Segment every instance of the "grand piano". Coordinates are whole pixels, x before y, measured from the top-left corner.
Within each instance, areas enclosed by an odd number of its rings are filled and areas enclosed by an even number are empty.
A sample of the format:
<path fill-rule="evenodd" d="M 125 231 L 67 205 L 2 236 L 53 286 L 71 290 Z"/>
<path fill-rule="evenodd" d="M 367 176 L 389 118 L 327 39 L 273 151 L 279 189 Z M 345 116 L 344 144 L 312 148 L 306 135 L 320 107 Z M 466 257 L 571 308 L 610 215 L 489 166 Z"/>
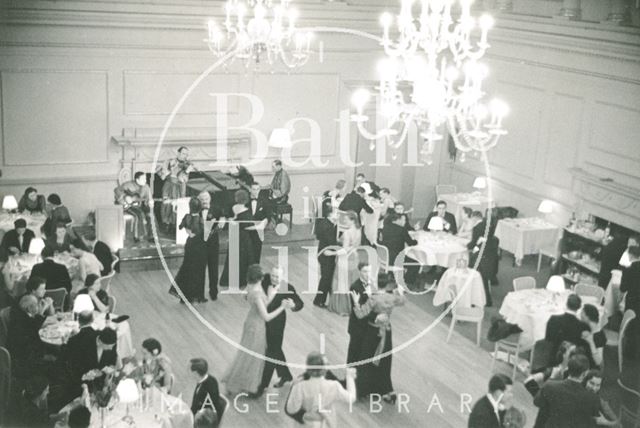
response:
<path fill-rule="evenodd" d="M 235 192 L 243 187 L 238 180 L 230 175 L 218 170 L 210 171 L 198 171 L 190 172 L 186 190 L 187 196 L 191 197 L 195 197 L 204 190 L 210 192 L 213 207 L 220 207 L 226 215 L 231 215 L 231 208 L 234 203 L 234 198 Z"/>

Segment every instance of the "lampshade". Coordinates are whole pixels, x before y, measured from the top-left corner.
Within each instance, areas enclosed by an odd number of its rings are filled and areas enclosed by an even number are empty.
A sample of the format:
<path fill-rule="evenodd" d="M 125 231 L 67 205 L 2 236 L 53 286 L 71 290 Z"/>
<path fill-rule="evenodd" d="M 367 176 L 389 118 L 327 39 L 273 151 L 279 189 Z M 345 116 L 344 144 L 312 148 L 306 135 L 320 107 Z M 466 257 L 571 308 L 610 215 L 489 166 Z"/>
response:
<path fill-rule="evenodd" d="M 279 148 L 288 148 L 292 146 L 291 136 L 289 130 L 286 128 L 275 128 L 272 132 L 269 139 L 269 143 L 268 143 L 270 147 Z"/>
<path fill-rule="evenodd" d="M 556 275 L 554 275 L 550 277 L 546 286 L 546 289 L 552 292 L 556 293 L 560 293 L 566 291 L 564 279 L 563 280 L 562 276 Z"/>
<path fill-rule="evenodd" d="M 428 224 L 427 229 L 434 231 L 443 231 L 444 229 L 444 223 L 442 218 L 438 216 L 433 216 L 435 217 L 432 217 Z"/>
<path fill-rule="evenodd" d="M 28 250 L 29 254 L 36 255 L 40 255 L 45 246 L 44 240 L 40 238 L 33 238 L 30 243 Z"/>
<path fill-rule="evenodd" d="M 16 210 L 18 207 L 18 203 L 14 195 L 5 195 L 3 199 L 2 205 L 2 209 L 9 210 Z"/>
<path fill-rule="evenodd" d="M 74 300 L 73 311 L 75 313 L 89 312 L 93 312 L 94 306 L 91 297 L 87 294 L 78 294 Z"/>
<path fill-rule="evenodd" d="M 132 403 L 137 401 L 139 397 L 139 394 L 137 386 L 134 380 L 130 378 L 126 378 L 119 382 L 116 388 L 116 392 L 118 396 L 119 401 L 126 404 Z"/>
<path fill-rule="evenodd" d="M 487 186 L 487 181 L 485 177 L 476 177 L 473 183 L 473 188 L 478 189 L 485 189 Z"/>
<path fill-rule="evenodd" d="M 372 193 L 372 189 L 370 184 L 367 182 L 365 182 L 359 185 L 359 186 L 363 188 L 365 190 L 365 194 L 368 195 L 369 195 Z"/>
<path fill-rule="evenodd" d="M 549 200 L 543 200 L 540 204 L 538 208 L 539 213 L 548 214 L 552 213 L 553 209 L 553 202 Z"/>

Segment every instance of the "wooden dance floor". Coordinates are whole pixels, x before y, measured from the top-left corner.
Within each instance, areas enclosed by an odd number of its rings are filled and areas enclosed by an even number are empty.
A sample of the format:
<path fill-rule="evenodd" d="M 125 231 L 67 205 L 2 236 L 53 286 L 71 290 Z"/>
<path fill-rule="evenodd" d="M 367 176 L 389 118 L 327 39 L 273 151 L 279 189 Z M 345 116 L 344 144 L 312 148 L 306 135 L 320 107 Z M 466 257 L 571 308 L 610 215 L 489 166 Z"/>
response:
<path fill-rule="evenodd" d="M 475 325 L 458 324 L 449 343 L 444 343 L 450 319 L 446 318 L 429 332 L 409 346 L 393 355 L 392 377 L 396 392 L 407 395 L 408 404 L 402 408 L 382 402 L 381 410 L 367 401 L 354 403 L 351 412 L 346 405 L 339 408 L 338 427 L 462 427 L 467 425 L 468 411 L 462 404 L 469 394 L 474 402 L 486 393 L 491 367 L 491 356 L 471 339 L 475 333 Z M 220 379 L 236 352 L 235 348 L 204 326 L 189 309 L 167 293 L 169 281 L 164 271 L 126 272 L 116 276 L 111 290 L 118 302 L 116 313 L 129 315 L 134 341 L 139 351 L 141 340 L 153 336 L 162 343 L 164 352 L 172 359 L 176 380 L 173 395 L 181 395 L 189 405 L 195 384 L 188 370 L 189 358 L 204 357 L 209 361 L 211 374 Z M 345 363 L 347 347 L 347 319 L 312 305 L 312 294 L 304 294 L 305 307 L 300 312 L 288 314 L 283 348 L 289 362 L 303 364 L 308 352 L 320 349 L 320 336 L 324 333 L 325 351 L 332 364 Z M 283 410 L 289 386 L 279 389 L 270 389 L 258 400 L 239 398 L 236 410 L 232 404 L 223 418 L 223 427 L 288 427 L 289 421 Z M 239 341 L 248 306 L 243 296 L 220 294 L 218 301 L 195 305 L 201 316 L 234 341 Z M 394 346 L 398 346 L 414 337 L 432 323 L 434 317 L 414 303 L 419 299 L 433 300 L 433 293 L 425 296 L 411 296 L 406 306 L 397 308 L 392 316 Z M 306 252 L 289 257 L 290 281 L 300 292 L 307 290 Z M 527 426 L 532 426 L 536 412 L 531 398 L 522 385 L 520 373 L 515 386 L 515 405 L 527 413 Z M 262 266 L 267 270 L 275 259 L 265 247 Z M 495 369 L 510 375 L 510 369 L 506 364 L 498 362 Z M 301 369 L 291 368 L 295 377 L 301 373 Z M 271 403 L 267 411 L 267 396 L 270 392 Z M 337 370 L 338 377 L 344 376 L 344 370 Z M 237 410 L 248 409 L 245 414 Z"/>

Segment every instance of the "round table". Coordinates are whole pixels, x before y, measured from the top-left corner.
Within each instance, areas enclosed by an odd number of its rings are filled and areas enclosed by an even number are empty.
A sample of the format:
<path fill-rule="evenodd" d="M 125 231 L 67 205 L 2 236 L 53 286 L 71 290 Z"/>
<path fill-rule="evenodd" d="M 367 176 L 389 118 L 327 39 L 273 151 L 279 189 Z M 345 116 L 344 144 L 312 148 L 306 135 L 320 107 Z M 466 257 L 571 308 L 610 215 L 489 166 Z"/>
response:
<path fill-rule="evenodd" d="M 551 316 L 564 313 L 566 309 L 566 300 L 571 291 L 567 290 L 562 293 L 555 294 L 545 289 L 528 289 L 509 292 L 504 299 L 499 312 L 505 319 L 509 323 L 518 325 L 523 331 L 520 337 L 520 343 L 524 350 L 532 347 L 537 341 L 545 338 L 547 322 Z M 589 303 L 599 308 L 601 328 L 607 322 L 606 312 L 603 306 L 598 305 L 595 298 L 582 297 L 582 304 Z"/>
<path fill-rule="evenodd" d="M 433 304 L 436 306 L 452 301 L 452 297 L 462 294 L 457 301 L 456 307 L 469 307 L 473 306 L 484 307 L 486 304 L 486 298 L 482 278 L 480 274 L 477 270 L 469 268 L 462 269 L 454 268 L 449 268 L 442 276 L 437 286 L 433 300 Z"/>
<path fill-rule="evenodd" d="M 44 322 L 42 327 L 39 332 L 40 337 L 43 342 L 56 346 L 61 346 L 67 339 L 78 331 L 78 322 L 73 320 L 73 313 L 59 313 L 48 317 Z M 133 347 L 130 325 L 126 320 L 119 323 L 111 323 L 112 327 L 117 331 L 117 351 L 119 359 L 121 359 L 135 356 L 135 350 Z M 105 314 L 98 312 L 94 312 L 94 320 L 92 327 L 96 330 L 100 330 L 104 329 L 106 325 Z M 117 317 L 112 314 L 112 317 Z"/>
<path fill-rule="evenodd" d="M 423 265 L 430 266 L 454 267 L 458 259 L 462 256 L 466 257 L 468 240 L 456 236 L 445 232 L 437 232 L 417 231 L 415 232 L 410 232 L 411 236 L 418 241 L 417 245 L 409 248 L 406 253 L 406 256 L 412 258 Z"/>
<path fill-rule="evenodd" d="M 23 213 L 14 213 L 0 212 L 0 230 L 6 231 L 14 229 L 14 221 L 20 218 L 24 219 L 27 223 L 27 228 L 33 231 L 36 238 L 42 238 L 41 229 L 46 220 L 46 214 L 31 214 L 27 212 Z"/>
<path fill-rule="evenodd" d="M 3 274 L 6 287 L 9 293 L 14 297 L 20 296 L 25 293 L 24 286 L 30 275 L 33 266 L 43 261 L 39 255 L 27 254 L 10 256 L 3 268 Z M 71 279 L 78 278 L 80 273 L 79 264 L 79 260 L 72 256 L 68 252 L 59 253 L 54 256 L 54 262 L 65 265 L 69 273 Z"/>

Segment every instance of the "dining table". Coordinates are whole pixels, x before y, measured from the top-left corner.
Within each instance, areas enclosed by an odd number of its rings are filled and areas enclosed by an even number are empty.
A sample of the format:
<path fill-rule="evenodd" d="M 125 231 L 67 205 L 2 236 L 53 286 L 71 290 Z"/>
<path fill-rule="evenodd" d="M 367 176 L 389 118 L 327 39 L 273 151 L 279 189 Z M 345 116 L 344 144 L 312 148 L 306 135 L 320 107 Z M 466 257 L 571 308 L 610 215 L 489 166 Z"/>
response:
<path fill-rule="evenodd" d="M 42 262 L 41 256 L 32 254 L 25 253 L 22 254 L 10 256 L 2 269 L 6 289 L 12 297 L 17 297 L 25 294 L 25 285 L 30 275 L 33 266 Z M 80 273 L 79 260 L 67 252 L 55 254 L 53 258 L 55 262 L 64 265 L 67 269 L 72 280 L 79 279 Z"/>
<path fill-rule="evenodd" d="M 486 298 L 482 278 L 480 274 L 477 270 L 470 268 L 456 268 L 447 269 L 438 282 L 433 299 L 433 305 L 438 306 L 452 301 L 457 297 L 456 307 L 462 307 L 467 308 L 472 306 L 483 307 L 486 305 Z"/>
<path fill-rule="evenodd" d="M 457 260 L 461 257 L 467 257 L 467 244 L 469 240 L 444 232 L 419 231 L 409 232 L 413 239 L 417 240 L 417 245 L 410 247 L 406 250 L 406 256 L 412 258 L 422 265 L 429 266 L 441 266 L 446 268 L 455 267 Z"/>
<path fill-rule="evenodd" d="M 14 229 L 14 221 L 20 218 L 25 220 L 27 224 L 27 228 L 33 231 L 36 238 L 42 238 L 41 229 L 45 222 L 47 217 L 44 213 L 40 214 L 32 214 L 27 212 L 21 213 L 0 212 L 0 230 L 5 232 Z"/>
<path fill-rule="evenodd" d="M 74 318 L 74 314 L 70 312 L 59 312 L 54 315 L 48 316 L 45 320 L 39 332 L 40 339 L 45 343 L 55 346 L 62 346 L 73 335 L 79 331 L 79 324 Z M 101 330 L 108 326 L 116 330 L 117 336 L 117 351 L 119 359 L 134 357 L 135 356 L 130 325 L 126 320 L 117 323 L 106 320 L 106 314 L 95 311 L 94 314 L 94 320 L 92 326 L 95 330 Z M 110 318 L 113 319 L 118 316 L 110 313 Z"/>
<path fill-rule="evenodd" d="M 499 244 L 500 248 L 513 254 L 517 265 L 520 265 L 525 255 L 537 254 L 542 250 L 552 250 L 556 248 L 561 235 L 561 228 L 541 218 L 535 217 L 530 217 L 526 218 L 508 218 L 498 221 L 495 232 L 495 236 L 499 239 Z"/>
<path fill-rule="evenodd" d="M 494 205 L 492 202 L 487 196 L 480 192 L 461 192 L 457 193 L 453 193 L 440 195 L 439 199 L 447 203 L 447 211 L 451 212 L 455 217 L 458 228 L 461 226 L 463 219 L 463 208 L 467 207 L 475 211 L 479 211 L 484 214 L 486 210 Z"/>
<path fill-rule="evenodd" d="M 517 291 L 511 291 L 505 297 L 500 308 L 499 312 L 504 318 L 506 322 L 517 325 L 522 331 L 520 338 L 520 345 L 523 350 L 530 349 L 537 341 L 545 338 L 547 323 L 551 316 L 565 313 L 567 297 L 573 292 L 569 290 L 559 293 L 555 293 L 545 289 L 526 289 Z M 604 327 L 607 321 L 605 306 L 600 305 L 596 297 L 582 297 L 582 304 L 590 303 L 597 307 L 600 313 L 600 327 Z"/>
<path fill-rule="evenodd" d="M 119 401 L 116 394 L 111 405 L 102 410 L 95 406 L 91 406 L 91 419 L 89 428 L 129 428 L 133 427 L 156 428 L 193 428 L 194 418 L 190 408 L 181 397 L 170 395 L 155 386 L 147 389 L 139 389 L 139 399 L 129 405 Z M 56 428 L 65 428 L 69 412 L 76 406 L 83 405 L 82 399 L 79 397 L 61 409 L 57 418 Z"/>

